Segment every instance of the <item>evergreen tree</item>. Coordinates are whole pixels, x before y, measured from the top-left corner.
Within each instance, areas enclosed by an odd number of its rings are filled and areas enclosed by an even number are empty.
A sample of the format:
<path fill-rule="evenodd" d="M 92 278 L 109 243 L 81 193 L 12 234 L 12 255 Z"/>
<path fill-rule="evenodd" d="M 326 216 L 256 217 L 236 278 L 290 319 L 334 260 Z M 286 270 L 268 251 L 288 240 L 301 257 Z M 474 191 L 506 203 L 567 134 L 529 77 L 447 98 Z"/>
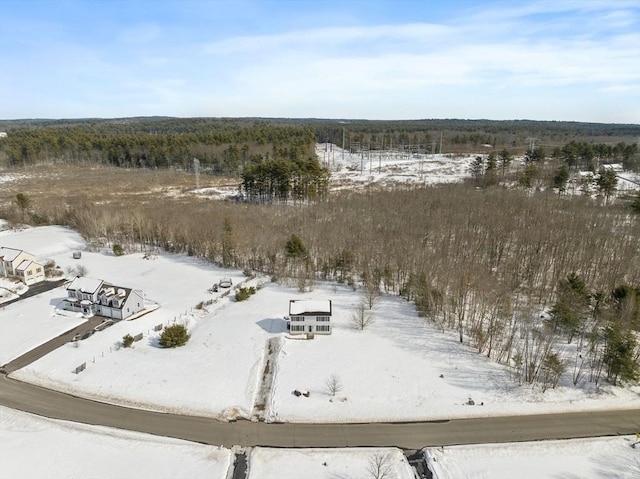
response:
<path fill-rule="evenodd" d="M 558 189 L 559 194 L 566 191 L 566 186 L 570 176 L 569 169 L 567 165 L 562 165 L 557 169 L 553 179 L 553 186 Z"/>
<path fill-rule="evenodd" d="M 632 331 L 628 330 L 623 330 L 619 322 L 613 321 L 604 329 L 605 350 L 603 360 L 607 367 L 607 380 L 616 385 L 618 380 L 633 381 L 638 379 L 639 366 L 635 358 L 636 340 Z"/>
<path fill-rule="evenodd" d="M 177 324 L 165 327 L 162 332 L 160 337 L 159 344 L 164 348 L 172 348 L 182 346 L 187 343 L 190 337 L 185 326 L 181 324 Z"/>
<path fill-rule="evenodd" d="M 22 218 L 24 222 L 26 212 L 29 208 L 31 204 L 30 198 L 25 194 L 23 193 L 18 193 L 15 200 L 22 213 Z"/>
<path fill-rule="evenodd" d="M 566 279 L 560 281 L 557 289 L 557 298 L 550 312 L 553 321 L 555 325 L 565 331 L 568 335 L 568 343 L 572 341 L 575 334 L 579 332 L 588 314 L 591 296 L 584 281 L 574 273 L 570 273 Z"/>
<path fill-rule="evenodd" d="M 287 258 L 298 259 L 303 259 L 307 257 L 307 251 L 301 239 L 296 234 L 292 234 L 286 243 L 285 248 Z"/>
<path fill-rule="evenodd" d="M 498 183 L 497 166 L 497 155 L 492 151 L 487 158 L 485 170 L 484 175 L 484 185 L 489 186 L 494 185 Z"/>
<path fill-rule="evenodd" d="M 507 149 L 503 149 L 500 153 L 499 155 L 499 159 L 501 166 L 502 171 L 502 175 L 504 178 L 505 171 L 513 160 L 513 156 Z"/>
<path fill-rule="evenodd" d="M 598 173 L 598 177 L 596 179 L 596 184 L 599 192 L 607 199 L 615 192 L 617 185 L 618 181 L 614 170 L 610 169 L 601 168 Z"/>
<path fill-rule="evenodd" d="M 519 179 L 519 184 L 526 188 L 532 188 L 534 184 L 534 180 L 538 178 L 539 174 L 539 169 L 534 163 L 530 163 L 525 166 L 524 171 L 522 175 Z"/>
<path fill-rule="evenodd" d="M 476 156 L 472 162 L 470 166 L 470 173 L 472 176 L 477 187 L 481 185 L 484 177 L 484 159 L 480 156 Z"/>

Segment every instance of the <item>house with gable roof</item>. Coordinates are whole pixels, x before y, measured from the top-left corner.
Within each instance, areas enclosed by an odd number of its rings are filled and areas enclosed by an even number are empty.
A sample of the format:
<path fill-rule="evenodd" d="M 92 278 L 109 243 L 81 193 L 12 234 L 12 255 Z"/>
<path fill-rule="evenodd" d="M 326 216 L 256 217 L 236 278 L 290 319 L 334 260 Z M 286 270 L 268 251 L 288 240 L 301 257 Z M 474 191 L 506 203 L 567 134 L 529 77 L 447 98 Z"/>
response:
<path fill-rule="evenodd" d="M 290 300 L 289 305 L 289 330 L 292 335 L 301 334 L 331 334 L 331 327 L 332 305 L 331 300 Z"/>
<path fill-rule="evenodd" d="M 126 319 L 144 309 L 144 296 L 142 291 L 113 285 L 106 283 L 102 280 L 83 277 L 78 276 L 68 284 L 67 289 L 68 296 L 64 302 L 63 309 L 79 312 L 86 316 L 98 315 L 119 320 Z"/>
<path fill-rule="evenodd" d="M 5 247 L 0 247 L 0 275 L 7 278 L 16 278 L 28 285 L 29 285 L 45 280 L 44 266 L 35 260 L 35 256 L 25 251 L 17 249 Z"/>

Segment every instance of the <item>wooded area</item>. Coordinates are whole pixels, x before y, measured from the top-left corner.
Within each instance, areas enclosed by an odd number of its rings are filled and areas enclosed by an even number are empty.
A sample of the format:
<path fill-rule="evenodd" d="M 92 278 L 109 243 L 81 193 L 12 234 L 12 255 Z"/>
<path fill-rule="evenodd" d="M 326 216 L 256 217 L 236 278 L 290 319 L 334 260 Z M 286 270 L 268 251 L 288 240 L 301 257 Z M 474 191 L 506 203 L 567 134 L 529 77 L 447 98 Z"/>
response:
<path fill-rule="evenodd" d="M 567 178 L 563 169 L 586 168 L 615 160 L 637 169 L 638 151 L 636 143 L 571 140 L 553 150 L 530 150 L 523 168 L 512 168 L 513 155 L 509 149 L 478 157 L 476 175 L 468 183 L 428 187 L 400 186 L 384 191 L 328 192 L 328 172 L 309 156 L 318 133 L 306 126 L 251 124 L 236 131 L 158 135 L 136 133 L 129 137 L 137 146 L 126 145 L 127 151 L 157 144 L 180 151 L 177 163 L 187 167 L 195 143 L 207 148 L 234 146 L 236 140 L 269 147 L 270 155 L 242 160 L 242 147 L 237 156 L 244 193 L 255 202 L 211 201 L 187 194 L 165 194 L 169 185 L 190 191 L 193 177 L 174 169 L 141 168 L 128 170 L 107 165 L 127 164 L 110 161 L 109 149 L 124 137 L 120 134 L 86 133 L 86 138 L 105 146 L 104 152 L 91 146 L 73 153 L 72 166 L 50 164 L 60 159 L 50 150 L 48 164 L 28 167 L 32 179 L 18 180 L 1 195 L 0 216 L 15 222 L 68 225 L 80 231 L 90 243 L 112 247 L 117 244 L 129 252 L 158 249 L 195 256 L 224 266 L 259 271 L 309 289 L 316 280 L 334 280 L 368 293 L 368 304 L 373 305 L 376 290 L 400 295 L 415 303 L 421 315 L 445 329 L 453 329 L 479 352 L 512 367 L 515 381 L 554 387 L 561 373 L 571 367 L 574 383 L 606 379 L 613 383 L 637 380 L 640 355 L 637 338 L 640 325 L 640 217 L 625 201 L 608 201 L 607 170 L 597 170 L 593 181 L 602 181 L 601 198 L 562 194 Z M 9 137 L 42 139 L 42 145 L 66 144 L 56 126 L 10 133 Z M 568 358 L 557 346 L 559 340 L 578 344 L 575 354 Z M 100 169 L 83 166 L 92 151 L 101 151 Z M 87 125 L 61 128 L 79 136 Z M 46 148 L 39 147 L 38 154 L 27 153 L 39 163 Z M 23 171 L 20 162 L 11 161 L 14 171 Z"/>

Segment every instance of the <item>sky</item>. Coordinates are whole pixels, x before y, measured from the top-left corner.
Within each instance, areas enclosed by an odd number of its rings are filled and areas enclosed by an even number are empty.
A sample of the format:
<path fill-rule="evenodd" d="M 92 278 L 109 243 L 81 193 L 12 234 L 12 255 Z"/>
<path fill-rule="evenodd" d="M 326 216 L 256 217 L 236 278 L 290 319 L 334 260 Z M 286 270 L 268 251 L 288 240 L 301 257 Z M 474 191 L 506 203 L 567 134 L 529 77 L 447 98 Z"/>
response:
<path fill-rule="evenodd" d="M 609 123 L 640 123 L 640 3 L 636 0 L 554 0 L 550 1 L 400 0 L 3 0 L 0 4 L 0 119 L 162 116 L 191 117 L 258 117 L 376 119 L 422 119 L 426 118 L 563 120 Z"/>

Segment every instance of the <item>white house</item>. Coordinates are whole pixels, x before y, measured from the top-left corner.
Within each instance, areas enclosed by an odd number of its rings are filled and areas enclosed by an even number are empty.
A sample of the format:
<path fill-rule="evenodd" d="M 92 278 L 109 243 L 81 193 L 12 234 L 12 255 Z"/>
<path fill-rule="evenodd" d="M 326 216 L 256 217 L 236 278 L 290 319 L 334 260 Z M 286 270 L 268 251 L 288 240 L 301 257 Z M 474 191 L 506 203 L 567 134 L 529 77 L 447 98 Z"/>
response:
<path fill-rule="evenodd" d="M 331 300 L 290 300 L 289 307 L 289 317 L 290 333 L 294 335 L 297 334 L 331 334 L 331 327 L 332 305 Z"/>
<path fill-rule="evenodd" d="M 142 291 L 107 284 L 102 280 L 83 277 L 76 277 L 67 287 L 68 296 L 65 300 L 64 309 L 80 312 L 87 316 L 98 315 L 120 320 L 125 319 L 144 309 L 144 296 Z"/>
<path fill-rule="evenodd" d="M 0 275 L 7 278 L 17 278 L 27 285 L 30 285 L 45 280 L 44 267 L 39 263 L 35 261 L 35 256 L 22 250 L 5 247 L 0 247 Z"/>

